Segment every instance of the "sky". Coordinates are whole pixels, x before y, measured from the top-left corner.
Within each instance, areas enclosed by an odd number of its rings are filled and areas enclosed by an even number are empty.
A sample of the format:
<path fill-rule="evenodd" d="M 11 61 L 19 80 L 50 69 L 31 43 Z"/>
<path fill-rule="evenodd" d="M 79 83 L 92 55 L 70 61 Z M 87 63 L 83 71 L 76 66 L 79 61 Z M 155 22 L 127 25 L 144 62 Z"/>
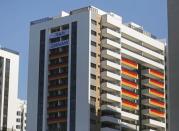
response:
<path fill-rule="evenodd" d="M 49 16 L 57 16 L 63 10 L 68 12 L 68 11 L 82 7 L 92 5 L 105 11 L 113 12 L 123 17 L 123 22 L 128 22 L 132 21 L 144 27 L 145 30 L 150 32 L 155 35 L 159 38 L 164 39 L 162 38 L 167 38 L 167 5 L 166 0 L 0 0 L 0 45 L 7 48 L 12 49 L 19 52 L 20 54 L 19 88 L 19 92 L 18 96 L 22 99 L 27 99 L 27 80 L 28 58 L 29 36 L 29 23 L 34 20 Z"/>

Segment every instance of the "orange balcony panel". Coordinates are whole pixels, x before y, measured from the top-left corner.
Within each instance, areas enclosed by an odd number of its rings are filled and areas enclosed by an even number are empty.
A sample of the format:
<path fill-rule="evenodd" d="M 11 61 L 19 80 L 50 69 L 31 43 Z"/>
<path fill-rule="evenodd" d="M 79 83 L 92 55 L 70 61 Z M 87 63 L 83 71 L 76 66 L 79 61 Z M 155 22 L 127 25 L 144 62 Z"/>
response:
<path fill-rule="evenodd" d="M 67 97 L 65 96 L 60 96 L 50 97 L 49 95 L 48 100 L 48 102 L 56 101 L 61 100 L 67 100 Z"/>
<path fill-rule="evenodd" d="M 63 112 L 67 111 L 67 108 L 66 107 L 62 108 L 57 108 L 59 107 L 55 108 L 48 108 L 48 113 L 57 112 Z"/>
<path fill-rule="evenodd" d="M 139 97 L 139 95 L 127 90 L 123 89 L 122 90 L 122 95 L 124 95 L 130 97 L 134 99 L 138 99 Z"/>
<path fill-rule="evenodd" d="M 154 89 L 149 89 L 150 94 L 161 97 L 162 98 L 164 98 L 164 93 L 158 91 Z"/>
<path fill-rule="evenodd" d="M 150 99 L 150 102 L 149 103 L 156 106 L 163 108 L 165 108 L 165 103 L 164 102 L 160 102 L 160 101 L 154 99 Z"/>
<path fill-rule="evenodd" d="M 165 113 L 163 112 L 162 112 L 152 109 L 149 110 L 150 114 L 151 114 L 155 116 L 161 117 L 165 117 Z"/>
<path fill-rule="evenodd" d="M 54 59 L 62 57 L 67 57 L 68 56 L 68 52 L 64 52 L 60 53 L 50 54 L 49 57 L 50 59 Z"/>
<path fill-rule="evenodd" d="M 63 123 L 67 122 L 67 119 L 65 118 L 48 118 L 48 124 L 54 124 L 59 123 Z"/>
<path fill-rule="evenodd" d="M 132 103 L 132 102 L 126 100 L 122 100 L 122 106 L 123 106 L 134 109 L 134 110 L 138 110 L 139 108 L 137 104 L 136 103 Z"/>
<path fill-rule="evenodd" d="M 50 76 L 49 75 L 48 80 L 55 80 L 63 78 L 67 78 L 68 76 L 68 74 L 66 73 L 61 73 L 61 74 Z"/>
<path fill-rule="evenodd" d="M 135 62 L 131 60 L 126 58 L 122 58 L 122 59 L 121 63 L 130 67 L 135 68 L 133 69 L 138 69 L 138 64 Z"/>
<path fill-rule="evenodd" d="M 122 74 L 126 75 L 133 78 L 138 79 L 138 74 L 135 72 L 128 70 L 124 68 L 122 68 Z"/>
<path fill-rule="evenodd" d="M 153 75 L 162 79 L 164 79 L 164 74 L 156 70 L 150 69 L 149 68 L 149 72 L 152 76 Z"/>
<path fill-rule="evenodd" d="M 135 83 L 126 79 L 122 78 L 122 85 L 130 87 L 136 89 L 138 89 L 138 85 Z"/>
<path fill-rule="evenodd" d="M 149 79 L 149 84 L 151 84 L 160 88 L 164 88 L 164 83 L 158 81 L 154 79 Z"/>
<path fill-rule="evenodd" d="M 63 90 L 64 90 L 68 88 L 68 85 L 58 85 L 54 86 L 50 86 L 48 87 L 48 91 Z"/>
<path fill-rule="evenodd" d="M 67 63 L 62 63 L 64 64 L 59 64 L 49 65 L 48 69 L 51 70 L 58 68 L 67 67 L 68 66 Z"/>

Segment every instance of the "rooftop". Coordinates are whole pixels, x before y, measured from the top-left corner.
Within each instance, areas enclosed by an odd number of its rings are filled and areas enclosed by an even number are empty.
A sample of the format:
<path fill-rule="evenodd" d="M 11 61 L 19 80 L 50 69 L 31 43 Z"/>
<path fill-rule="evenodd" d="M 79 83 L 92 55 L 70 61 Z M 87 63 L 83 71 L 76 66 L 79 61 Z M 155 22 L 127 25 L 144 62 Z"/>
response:
<path fill-rule="evenodd" d="M 0 50 L 3 50 L 14 54 L 19 55 L 19 52 L 6 48 L 2 47 L 0 47 Z"/>
<path fill-rule="evenodd" d="M 101 15 L 105 15 L 106 14 L 118 19 L 121 18 L 120 16 L 112 12 L 106 12 L 93 6 L 87 6 L 85 7 L 84 7 L 70 11 L 70 13 L 68 13 L 64 11 L 61 12 L 60 15 L 53 17 L 47 17 L 37 20 L 31 22 L 31 26 L 32 25 L 40 23 L 49 21 L 55 19 L 68 16 L 75 14 L 76 14 L 86 11 L 91 10 L 95 12 L 96 12 Z M 156 36 L 149 32 L 145 31 L 143 27 L 133 22 L 128 22 L 130 23 L 122 23 L 132 29 L 141 33 L 154 39 L 158 40 Z"/>

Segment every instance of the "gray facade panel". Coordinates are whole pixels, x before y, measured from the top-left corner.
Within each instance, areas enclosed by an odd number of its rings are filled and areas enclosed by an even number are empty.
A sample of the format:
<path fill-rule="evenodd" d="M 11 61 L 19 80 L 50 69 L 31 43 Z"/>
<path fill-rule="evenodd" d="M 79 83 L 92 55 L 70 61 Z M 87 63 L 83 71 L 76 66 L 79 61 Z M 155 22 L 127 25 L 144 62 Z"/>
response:
<path fill-rule="evenodd" d="M 168 49 L 168 54 L 169 62 L 168 60 L 169 70 L 169 88 L 168 86 L 169 92 L 169 131 L 178 131 L 179 127 L 179 101 L 178 103 L 179 97 L 179 57 L 179 50 L 178 52 L 179 46 L 179 14 L 178 16 L 179 10 L 179 1 L 177 0 L 168 0 L 168 26 L 169 24 L 168 31 L 168 42 L 169 40 Z"/>

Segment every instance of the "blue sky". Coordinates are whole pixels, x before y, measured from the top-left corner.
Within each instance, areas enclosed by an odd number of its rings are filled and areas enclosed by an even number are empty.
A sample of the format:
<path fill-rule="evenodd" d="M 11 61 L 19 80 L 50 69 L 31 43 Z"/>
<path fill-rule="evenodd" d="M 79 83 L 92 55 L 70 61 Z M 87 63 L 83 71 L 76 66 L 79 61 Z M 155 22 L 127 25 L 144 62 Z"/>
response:
<path fill-rule="evenodd" d="M 123 17 L 123 21 L 126 22 L 132 21 L 142 26 L 148 31 L 160 38 L 167 38 L 167 9 L 166 0 L 1 0 L 0 3 L 0 45 L 20 52 L 20 66 L 19 89 L 19 97 L 25 99 L 26 99 L 27 95 L 26 90 L 27 92 L 27 78 L 28 56 L 29 32 L 29 25 L 30 21 L 34 20 L 48 16 L 55 16 L 59 14 L 61 10 L 69 11 L 75 9 L 85 6 L 92 5 L 104 10 L 113 12 Z"/>

